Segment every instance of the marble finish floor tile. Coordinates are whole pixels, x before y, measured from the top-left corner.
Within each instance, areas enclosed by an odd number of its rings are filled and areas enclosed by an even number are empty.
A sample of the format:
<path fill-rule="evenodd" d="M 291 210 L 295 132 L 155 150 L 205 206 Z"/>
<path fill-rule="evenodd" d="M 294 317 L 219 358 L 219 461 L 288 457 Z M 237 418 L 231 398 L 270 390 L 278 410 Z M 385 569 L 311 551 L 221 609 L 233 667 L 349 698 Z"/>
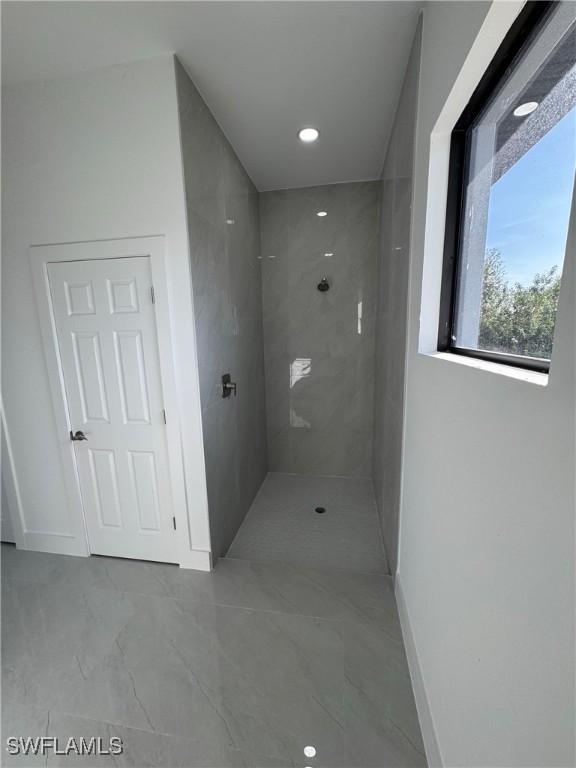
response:
<path fill-rule="evenodd" d="M 269 473 L 264 482 L 228 552 L 227 557 L 257 561 L 271 561 L 287 563 L 295 566 L 342 571 L 387 574 L 388 569 L 381 538 L 371 480 L 362 478 L 339 478 Z M 324 507 L 327 511 L 321 515 L 315 512 L 316 507 Z"/>
<path fill-rule="evenodd" d="M 3 736 L 119 736 L 125 744 L 124 755 L 113 758 L 11 758 L 13 764 L 159 766 L 299 766 L 376 767 L 426 765 L 390 578 L 383 575 L 340 573 L 261 562 L 222 559 L 212 575 L 186 571 L 167 565 L 102 558 L 78 558 L 21 551 L 2 546 L 2 674 Z M 305 745 L 315 745 L 318 754 L 312 762 L 303 757 Z"/>
<path fill-rule="evenodd" d="M 174 565 L 95 556 L 88 558 L 66 556 L 19 550 L 10 545 L 1 545 L 2 578 L 19 581 L 38 581 L 48 585 L 70 585 L 154 596 L 171 597 L 194 602 L 306 615 L 321 618 L 369 621 L 383 626 L 399 640 L 401 636 L 391 578 L 382 574 L 352 573 L 297 567 L 282 563 L 224 558 L 217 561 L 215 570 L 210 573 L 181 569 Z"/>

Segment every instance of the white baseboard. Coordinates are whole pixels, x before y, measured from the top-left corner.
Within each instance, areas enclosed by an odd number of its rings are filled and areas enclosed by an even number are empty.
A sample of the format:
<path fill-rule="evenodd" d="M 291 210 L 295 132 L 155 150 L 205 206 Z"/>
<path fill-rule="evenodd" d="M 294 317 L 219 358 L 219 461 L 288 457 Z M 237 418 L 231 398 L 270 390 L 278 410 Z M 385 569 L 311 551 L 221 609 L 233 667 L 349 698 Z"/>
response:
<path fill-rule="evenodd" d="M 211 552 L 202 550 L 189 550 L 183 555 L 181 555 L 180 564 L 180 568 L 197 570 L 207 572 L 212 571 L 212 559 Z"/>
<path fill-rule="evenodd" d="M 402 588 L 400 574 L 397 572 L 395 582 L 395 595 L 401 624 L 402 632 L 414 694 L 424 744 L 428 765 L 432 768 L 442 768 L 443 763 L 429 702 L 425 687 L 420 664 L 413 636 Z"/>

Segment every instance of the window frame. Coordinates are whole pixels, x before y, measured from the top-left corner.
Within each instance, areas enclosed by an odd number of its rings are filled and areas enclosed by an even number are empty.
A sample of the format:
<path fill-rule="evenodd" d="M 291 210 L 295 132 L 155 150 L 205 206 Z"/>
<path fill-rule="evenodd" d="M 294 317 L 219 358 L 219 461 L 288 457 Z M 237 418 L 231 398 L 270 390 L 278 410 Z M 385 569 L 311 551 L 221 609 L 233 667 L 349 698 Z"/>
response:
<path fill-rule="evenodd" d="M 493 351 L 472 349 L 456 345 L 453 340 L 456 316 L 457 293 L 462 252 L 462 239 L 465 199 L 470 163 L 470 139 L 472 126 L 492 97 L 495 90 L 507 75 L 521 53 L 529 46 L 538 30 L 557 4 L 554 0 L 529 0 L 512 25 L 451 132 L 443 261 L 441 281 L 440 304 L 437 349 L 441 352 L 447 352 L 524 369 L 545 373 L 549 372 L 550 360 Z"/>

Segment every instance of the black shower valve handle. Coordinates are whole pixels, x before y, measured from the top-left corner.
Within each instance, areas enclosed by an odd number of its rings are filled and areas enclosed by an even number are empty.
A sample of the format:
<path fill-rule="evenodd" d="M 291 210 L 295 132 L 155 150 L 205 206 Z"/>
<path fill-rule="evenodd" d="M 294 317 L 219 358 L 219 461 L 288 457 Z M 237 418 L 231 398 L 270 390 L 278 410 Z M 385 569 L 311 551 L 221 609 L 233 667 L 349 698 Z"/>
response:
<path fill-rule="evenodd" d="M 222 398 L 229 398 L 233 394 L 235 397 L 237 394 L 237 386 L 236 382 L 231 382 L 231 376 L 228 372 L 227 374 L 222 375 L 221 379 L 222 391 Z"/>

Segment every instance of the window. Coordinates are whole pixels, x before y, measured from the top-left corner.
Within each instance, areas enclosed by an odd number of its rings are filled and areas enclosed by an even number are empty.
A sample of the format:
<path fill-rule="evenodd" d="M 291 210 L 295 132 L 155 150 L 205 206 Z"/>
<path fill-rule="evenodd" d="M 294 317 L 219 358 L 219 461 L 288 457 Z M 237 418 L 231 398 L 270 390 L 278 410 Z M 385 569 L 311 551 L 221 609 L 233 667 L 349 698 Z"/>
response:
<path fill-rule="evenodd" d="M 576 160 L 576 4 L 569 2 L 531 2 L 526 5 L 501 46 L 452 133 L 444 264 L 438 349 L 542 371 L 549 370 L 559 291 L 573 195 Z"/>

